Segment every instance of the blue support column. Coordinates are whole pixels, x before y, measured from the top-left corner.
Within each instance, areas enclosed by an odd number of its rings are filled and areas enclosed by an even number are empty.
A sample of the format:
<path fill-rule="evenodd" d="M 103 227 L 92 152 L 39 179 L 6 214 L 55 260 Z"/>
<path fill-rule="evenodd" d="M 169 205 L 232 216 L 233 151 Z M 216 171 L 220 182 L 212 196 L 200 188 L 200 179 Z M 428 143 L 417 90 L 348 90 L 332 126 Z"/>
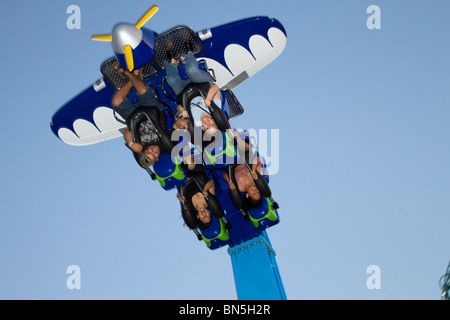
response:
<path fill-rule="evenodd" d="M 287 298 L 278 268 L 275 256 L 275 252 L 272 247 L 267 235 L 264 231 L 263 235 L 228 249 L 232 262 L 237 294 L 239 300 L 286 300 Z"/>

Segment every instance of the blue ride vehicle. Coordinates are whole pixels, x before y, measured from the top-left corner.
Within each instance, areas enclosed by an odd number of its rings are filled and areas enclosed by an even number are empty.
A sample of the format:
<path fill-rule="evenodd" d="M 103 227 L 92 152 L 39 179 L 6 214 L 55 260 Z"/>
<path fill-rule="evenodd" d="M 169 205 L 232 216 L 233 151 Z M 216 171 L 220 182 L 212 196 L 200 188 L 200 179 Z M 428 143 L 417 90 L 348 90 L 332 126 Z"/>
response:
<path fill-rule="evenodd" d="M 286 31 L 279 21 L 265 17 L 248 18 L 197 32 L 186 26 L 179 26 L 161 34 L 142 27 L 158 9 L 155 5 L 135 25 L 120 24 L 115 27 L 111 35 L 93 36 L 94 40 L 111 41 L 115 56 L 101 63 L 102 78 L 69 101 L 54 114 L 50 126 L 54 134 L 66 144 L 80 146 L 97 143 L 122 136 L 122 131 L 127 127 L 132 131 L 134 142 L 140 142 L 139 127 L 142 122 L 149 121 L 156 127 L 163 151 L 156 163 L 149 167 L 141 153 L 133 153 L 136 160 L 164 190 L 179 190 L 187 186 L 194 187 L 189 171 L 179 157 L 174 157 L 169 150 L 174 147 L 175 142 L 170 140 L 169 129 L 174 124 L 178 103 L 186 106 L 190 113 L 190 119 L 194 118 L 190 103 L 200 104 L 208 88 L 203 84 L 191 84 L 181 95 L 175 96 L 167 82 L 164 62 L 168 49 L 176 56 L 186 54 L 185 41 L 192 43 L 192 52 L 202 68 L 210 73 L 220 90 L 221 100 L 220 105 L 213 103 L 203 110 L 215 120 L 222 138 L 222 145 L 219 140 L 214 147 L 191 141 L 198 150 L 203 166 L 214 181 L 216 188 L 215 195 L 207 195 L 212 222 L 206 227 L 199 227 L 191 210 L 187 209 L 188 203 L 181 206 L 186 225 L 197 233 L 211 250 L 226 245 L 233 246 L 261 235 L 264 229 L 278 223 L 277 205 L 271 195 L 267 176 L 258 174 L 257 184 L 263 198 L 259 207 L 250 208 L 241 205 L 242 194 L 232 192 L 222 175 L 231 163 L 233 165 L 246 158 L 235 148 L 236 136 L 227 133 L 231 128 L 229 120 L 243 113 L 243 109 L 232 90 L 274 60 L 285 48 L 287 39 Z M 158 122 L 154 117 L 155 111 L 138 109 L 128 124 L 116 116 L 111 105 L 112 97 L 128 80 L 113 67 L 116 63 L 130 71 L 140 67 L 146 85 L 153 88 L 158 100 L 165 107 L 158 111 L 160 118 L 165 119 L 165 126 L 158 127 Z M 189 132 L 192 138 L 199 134 L 203 138 L 201 127 L 190 121 Z M 136 92 L 133 88 L 129 96 L 132 102 L 137 102 Z M 182 67 L 179 75 L 185 76 Z"/>

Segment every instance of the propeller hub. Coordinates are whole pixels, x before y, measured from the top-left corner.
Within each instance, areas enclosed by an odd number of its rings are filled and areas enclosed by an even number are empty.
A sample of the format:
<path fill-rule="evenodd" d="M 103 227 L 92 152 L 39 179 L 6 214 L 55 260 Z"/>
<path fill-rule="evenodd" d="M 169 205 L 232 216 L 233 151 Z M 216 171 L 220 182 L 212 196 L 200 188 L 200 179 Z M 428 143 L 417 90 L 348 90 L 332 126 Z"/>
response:
<path fill-rule="evenodd" d="M 157 6 L 153 6 L 150 10 L 146 12 L 142 18 L 138 21 L 136 25 L 126 24 L 118 24 L 113 30 L 112 35 L 97 35 L 92 37 L 93 40 L 100 41 L 108 41 L 112 42 L 112 46 L 118 63 L 122 67 L 127 69 L 131 72 L 135 68 L 140 68 L 151 60 L 155 54 L 155 36 L 153 32 L 141 29 L 144 25 L 159 9 Z"/>
<path fill-rule="evenodd" d="M 140 44 L 143 39 L 143 31 L 130 24 L 119 24 L 113 29 L 112 36 L 112 45 L 113 49 L 116 54 L 124 54 L 124 47 L 129 46 L 134 50 Z"/>

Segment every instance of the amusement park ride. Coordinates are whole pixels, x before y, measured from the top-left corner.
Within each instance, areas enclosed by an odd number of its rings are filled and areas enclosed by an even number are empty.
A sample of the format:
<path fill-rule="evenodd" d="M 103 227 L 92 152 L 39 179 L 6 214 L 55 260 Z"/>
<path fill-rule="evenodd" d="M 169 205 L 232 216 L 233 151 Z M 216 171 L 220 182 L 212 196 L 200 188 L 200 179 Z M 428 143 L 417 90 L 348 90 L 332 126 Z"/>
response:
<path fill-rule="evenodd" d="M 232 90 L 279 56 L 285 48 L 287 39 L 286 31 L 279 21 L 265 17 L 253 17 L 197 32 L 184 25 L 159 34 L 142 26 L 159 10 L 154 5 L 135 25 L 119 24 L 113 30 L 112 34 L 93 36 L 93 40 L 111 42 L 115 56 L 108 59 L 101 65 L 102 78 L 59 109 L 52 118 L 51 127 L 54 134 L 66 144 L 78 146 L 94 144 L 121 136 L 128 124 L 113 109 L 111 104 L 113 95 L 129 80 L 114 68 L 115 63 L 129 71 L 140 68 L 145 84 L 154 89 L 157 100 L 164 106 L 163 115 L 168 128 L 174 124 L 178 104 L 182 104 L 188 111 L 193 100 L 197 97 L 204 97 L 203 86 L 191 83 L 180 95 L 175 95 L 168 82 L 164 62 L 169 48 L 175 57 L 186 54 L 186 41 L 190 42 L 192 51 L 200 66 L 211 75 L 220 90 L 221 106 L 212 103 L 205 111 L 210 114 L 227 141 L 227 132 L 231 127 L 229 120 L 242 114 L 244 110 Z M 263 175 L 254 170 L 258 178 L 254 180 L 263 200 L 258 206 L 247 210 L 242 204 L 243 195 L 232 191 L 222 175 L 226 168 L 214 166 L 214 162 L 204 162 L 203 166 L 215 185 L 215 195 L 205 194 L 211 216 L 211 224 L 202 228 L 193 213 L 182 203 L 181 210 L 185 223 L 211 251 L 227 245 L 232 263 L 238 299 L 285 300 L 286 296 L 273 249 L 265 229 L 279 223 L 278 205 L 274 199 L 268 184 L 269 178 L 265 173 L 264 160 L 261 156 Z M 149 167 L 142 167 L 166 190 L 181 190 L 193 182 L 186 167 L 169 153 L 162 153 L 158 162 Z M 189 132 L 195 134 L 199 130 L 190 111 Z M 231 152 L 227 145 L 212 157 Z M 206 152 L 204 146 L 193 143 L 198 153 Z M 136 101 L 136 93 L 134 89 L 129 95 L 130 101 Z M 140 132 L 133 132 L 133 137 L 136 142 Z M 247 160 L 243 162 L 251 172 L 252 168 Z M 180 77 L 186 77 L 181 66 Z M 244 133 L 241 138 L 249 142 Z M 254 154 L 259 154 L 253 145 Z"/>

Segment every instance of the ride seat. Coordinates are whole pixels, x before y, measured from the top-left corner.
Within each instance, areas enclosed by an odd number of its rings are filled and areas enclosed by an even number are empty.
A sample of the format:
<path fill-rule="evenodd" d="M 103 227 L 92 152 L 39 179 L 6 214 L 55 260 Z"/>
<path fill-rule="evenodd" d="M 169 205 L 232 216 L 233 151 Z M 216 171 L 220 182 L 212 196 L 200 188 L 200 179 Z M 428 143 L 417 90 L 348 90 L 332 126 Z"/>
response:
<path fill-rule="evenodd" d="M 248 214 L 255 228 L 261 231 L 279 223 L 279 217 L 275 209 L 271 200 L 267 197 L 263 197 L 263 201 L 257 208 L 253 208 L 248 210 Z"/>
<path fill-rule="evenodd" d="M 171 155 L 168 153 L 164 153 L 160 155 L 158 162 L 157 161 L 153 167 L 153 170 L 155 174 L 157 179 L 164 190 L 169 190 L 180 187 L 185 184 L 187 179 L 186 172 L 177 158 L 172 159 Z"/>
<path fill-rule="evenodd" d="M 210 249 L 215 249 L 226 244 L 229 239 L 229 230 L 231 226 L 225 218 L 225 214 L 219 202 L 215 197 L 215 196 L 209 193 L 205 198 L 211 218 L 211 224 L 207 227 L 202 227 L 197 219 L 197 215 L 190 199 L 195 193 L 203 191 L 202 190 L 199 184 L 203 177 L 200 176 L 192 176 L 187 179 L 185 184 L 179 189 L 179 193 L 185 198 L 181 206 L 182 210 L 182 216 L 185 223 L 197 236 L 199 240 L 203 240 Z M 202 183 L 206 183 L 206 176 L 205 179 Z"/>
<path fill-rule="evenodd" d="M 200 230 L 203 241 L 205 242 L 209 249 L 213 250 L 228 244 L 228 241 L 230 238 L 229 232 L 222 220 L 218 218 L 211 214 L 211 224 L 206 228 Z"/>
<path fill-rule="evenodd" d="M 140 125 L 145 121 L 150 120 L 156 130 L 160 142 L 158 144 L 162 149 L 158 160 L 153 167 L 154 172 L 150 170 L 149 172 L 153 179 L 157 179 L 160 183 L 163 189 L 168 190 L 182 186 L 186 180 L 186 174 L 185 169 L 181 167 L 181 163 L 176 159 L 173 161 L 170 154 L 173 144 L 165 127 L 165 122 L 161 121 L 161 111 L 156 107 L 138 107 L 129 118 L 127 124 L 132 134 L 134 142 L 141 143 L 141 137 L 139 131 Z M 140 160 L 142 156 L 142 153 L 133 152 L 134 158 L 141 167 Z M 143 168 L 148 171 L 148 168 Z"/>

